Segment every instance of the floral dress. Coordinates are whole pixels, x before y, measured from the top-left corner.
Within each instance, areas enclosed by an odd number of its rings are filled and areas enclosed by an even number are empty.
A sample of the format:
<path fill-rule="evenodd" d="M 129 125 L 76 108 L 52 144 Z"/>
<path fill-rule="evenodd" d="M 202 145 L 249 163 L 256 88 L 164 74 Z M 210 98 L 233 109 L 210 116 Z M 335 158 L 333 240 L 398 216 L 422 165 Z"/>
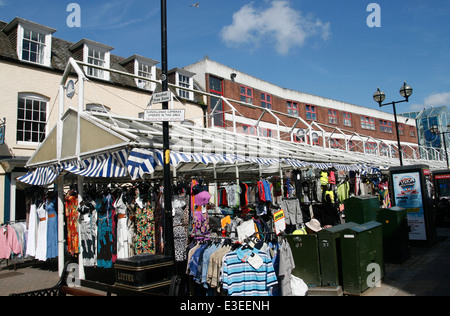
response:
<path fill-rule="evenodd" d="M 78 223 L 78 198 L 75 196 L 67 196 L 66 199 L 65 212 L 67 223 L 67 249 L 70 254 L 74 255 L 79 253 L 79 246 Z"/>
<path fill-rule="evenodd" d="M 155 232 L 154 211 L 149 203 L 142 204 L 140 203 L 136 203 L 136 210 L 135 223 L 136 227 L 135 244 L 135 252 L 137 255 L 142 254 L 155 254 Z"/>

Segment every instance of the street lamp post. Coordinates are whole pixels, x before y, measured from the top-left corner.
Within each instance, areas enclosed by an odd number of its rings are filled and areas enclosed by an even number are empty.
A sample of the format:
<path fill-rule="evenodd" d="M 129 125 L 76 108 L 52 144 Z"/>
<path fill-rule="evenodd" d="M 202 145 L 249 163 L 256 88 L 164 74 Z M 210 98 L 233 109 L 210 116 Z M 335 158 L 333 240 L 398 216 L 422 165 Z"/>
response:
<path fill-rule="evenodd" d="M 394 116 L 395 122 L 395 126 L 396 130 L 398 147 L 399 155 L 400 165 L 403 166 L 403 159 L 402 155 L 403 155 L 400 141 L 400 137 L 398 127 L 398 123 L 396 109 L 396 104 L 398 103 L 409 102 L 409 98 L 412 94 L 413 93 L 413 89 L 404 82 L 404 84 L 401 88 L 399 92 L 401 96 L 405 98 L 405 100 L 398 101 L 394 101 L 389 103 L 383 103 L 386 97 L 384 93 L 378 88 L 376 92 L 374 93 L 373 98 L 379 105 L 380 107 L 388 105 L 393 105 Z"/>
<path fill-rule="evenodd" d="M 164 239 L 165 245 L 164 250 L 164 254 L 169 257 L 174 258 L 174 245 L 173 230 L 172 207 L 172 189 L 170 167 L 170 147 L 169 126 L 169 122 L 163 122 L 163 141 L 164 163 L 163 165 L 164 177 Z M 162 91 L 164 92 L 168 91 L 168 77 L 167 28 L 167 9 L 166 0 L 161 0 L 161 41 L 162 75 Z M 168 102 L 164 102 L 161 107 L 165 110 L 168 110 Z"/>
<path fill-rule="evenodd" d="M 444 141 L 444 148 L 446 157 L 447 169 L 450 169 L 449 160 L 447 149 L 446 139 L 446 135 L 450 133 L 450 122 L 447 126 L 447 131 L 445 132 L 439 132 L 438 126 L 437 125 L 433 125 L 430 129 L 432 133 L 433 133 L 436 135 L 442 135 L 442 137 Z"/>

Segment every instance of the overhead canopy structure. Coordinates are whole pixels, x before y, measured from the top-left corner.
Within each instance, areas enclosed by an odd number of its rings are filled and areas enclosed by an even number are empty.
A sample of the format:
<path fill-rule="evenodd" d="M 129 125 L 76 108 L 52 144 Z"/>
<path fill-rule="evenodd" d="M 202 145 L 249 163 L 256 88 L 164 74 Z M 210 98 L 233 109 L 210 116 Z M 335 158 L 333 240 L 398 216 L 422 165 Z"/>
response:
<path fill-rule="evenodd" d="M 162 152 L 162 124 L 147 122 L 142 119 L 114 116 L 109 114 L 85 112 L 79 113 L 73 109 L 69 109 L 62 118 L 62 142 L 59 156 L 57 142 L 57 127 L 51 132 L 27 163 L 27 167 L 35 169 L 18 180 L 33 185 L 49 185 L 63 172 L 93 178 L 126 178 L 134 180 L 161 173 L 164 158 Z M 325 169 L 332 167 L 345 170 L 356 170 L 369 173 L 378 168 L 382 169 L 397 165 L 397 160 L 354 152 L 327 149 L 275 139 L 235 133 L 224 130 L 203 128 L 179 124 L 172 124 L 170 136 L 171 156 L 171 164 L 177 173 L 197 174 L 220 170 L 221 174 L 234 173 L 237 167 L 240 171 L 259 173 L 276 172 L 281 168 L 304 168 L 309 167 Z M 79 153 L 76 148 L 78 131 L 77 125 L 78 115 L 80 119 L 79 140 Z M 417 160 L 408 162 L 418 164 Z"/>

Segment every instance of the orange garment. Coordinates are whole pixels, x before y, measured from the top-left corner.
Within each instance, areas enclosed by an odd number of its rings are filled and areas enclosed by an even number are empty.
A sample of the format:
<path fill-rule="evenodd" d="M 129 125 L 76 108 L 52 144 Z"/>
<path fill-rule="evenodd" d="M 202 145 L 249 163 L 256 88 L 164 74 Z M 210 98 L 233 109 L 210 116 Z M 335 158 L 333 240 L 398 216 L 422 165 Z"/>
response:
<path fill-rule="evenodd" d="M 67 196 L 65 206 L 65 212 L 67 223 L 67 242 L 68 252 L 73 255 L 79 253 L 79 246 L 78 223 L 78 209 L 77 211 L 78 204 L 78 200 L 77 196 Z"/>

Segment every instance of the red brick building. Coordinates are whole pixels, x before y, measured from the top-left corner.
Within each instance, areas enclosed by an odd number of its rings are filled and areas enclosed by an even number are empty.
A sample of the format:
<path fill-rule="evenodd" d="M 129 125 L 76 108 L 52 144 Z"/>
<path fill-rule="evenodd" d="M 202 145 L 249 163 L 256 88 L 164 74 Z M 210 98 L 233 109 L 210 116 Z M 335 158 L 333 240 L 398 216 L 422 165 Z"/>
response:
<path fill-rule="evenodd" d="M 294 142 L 302 142 L 321 147 L 351 151 L 363 152 L 370 154 L 395 158 L 398 157 L 398 150 L 394 118 L 392 114 L 322 97 L 283 88 L 205 58 L 198 62 L 183 68 L 195 74 L 194 78 L 209 94 L 208 101 L 210 118 L 208 123 L 210 127 L 234 130 L 239 133 L 290 140 Z M 418 148 L 418 141 L 415 121 L 399 116 L 399 130 L 404 158 L 415 159 L 419 157 Z"/>

